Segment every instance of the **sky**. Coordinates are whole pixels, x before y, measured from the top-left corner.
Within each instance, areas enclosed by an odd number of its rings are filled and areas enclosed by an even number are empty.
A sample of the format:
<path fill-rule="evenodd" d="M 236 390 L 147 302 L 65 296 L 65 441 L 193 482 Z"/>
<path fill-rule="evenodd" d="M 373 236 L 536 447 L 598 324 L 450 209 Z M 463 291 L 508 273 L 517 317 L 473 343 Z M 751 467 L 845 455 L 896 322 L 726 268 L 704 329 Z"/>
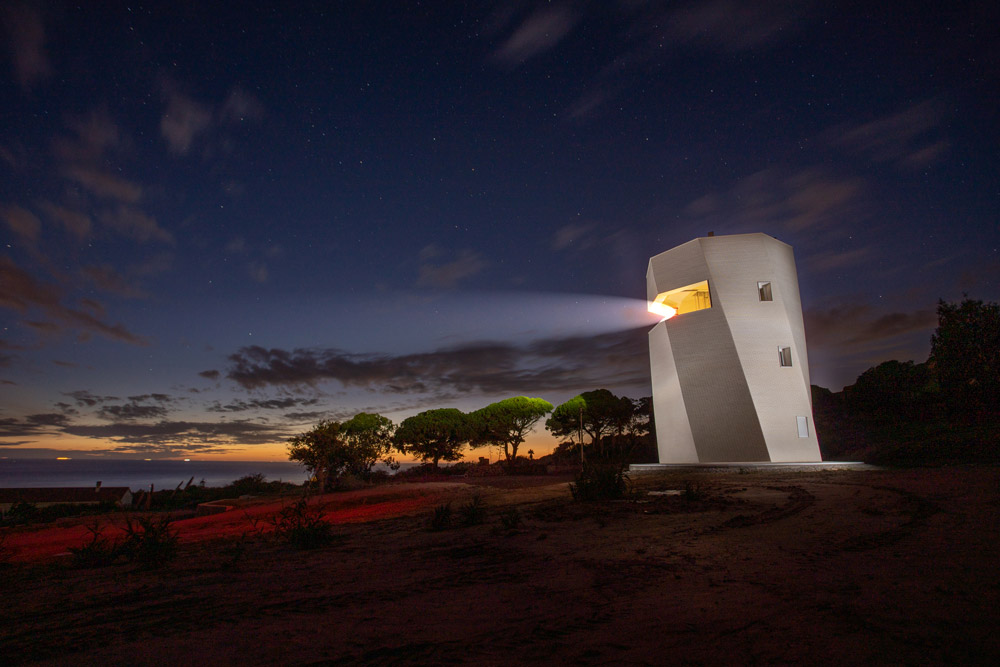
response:
<path fill-rule="evenodd" d="M 999 5 L 989 2 L 512 1 L 508 2 L 71 3 L 11 1 L 0 8 L 0 456 L 282 459 L 287 438 L 325 420 L 373 410 L 396 420 L 438 406 L 471 410 L 514 395 L 540 396 L 555 404 L 599 386 L 634 398 L 651 394 L 646 333 L 657 320 L 644 312 L 647 258 L 706 234 L 765 232 L 793 246 L 797 262 L 813 383 L 838 390 L 881 360 L 927 360 L 938 299 L 1000 301 Z M 542 431 L 527 443 L 540 455 L 557 443 Z"/>

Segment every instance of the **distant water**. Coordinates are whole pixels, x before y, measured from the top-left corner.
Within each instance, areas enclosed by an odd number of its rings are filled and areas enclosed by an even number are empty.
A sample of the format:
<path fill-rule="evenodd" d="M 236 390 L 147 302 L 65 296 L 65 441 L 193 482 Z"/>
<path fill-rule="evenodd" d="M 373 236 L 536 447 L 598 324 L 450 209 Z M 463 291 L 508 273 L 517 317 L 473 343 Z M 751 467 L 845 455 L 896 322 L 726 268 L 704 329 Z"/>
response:
<path fill-rule="evenodd" d="M 207 486 L 223 486 L 241 477 L 252 474 L 263 474 L 268 481 L 285 481 L 300 484 L 309 477 L 303 466 L 292 462 L 214 461 L 152 461 L 109 459 L 74 459 L 61 461 L 50 459 L 0 459 L 0 488 L 21 487 L 81 487 L 94 486 L 98 480 L 106 487 L 128 487 L 135 491 L 146 489 L 153 484 L 157 490 L 174 488 L 182 481 L 185 485 L 193 476 L 195 485 L 204 480 Z"/>

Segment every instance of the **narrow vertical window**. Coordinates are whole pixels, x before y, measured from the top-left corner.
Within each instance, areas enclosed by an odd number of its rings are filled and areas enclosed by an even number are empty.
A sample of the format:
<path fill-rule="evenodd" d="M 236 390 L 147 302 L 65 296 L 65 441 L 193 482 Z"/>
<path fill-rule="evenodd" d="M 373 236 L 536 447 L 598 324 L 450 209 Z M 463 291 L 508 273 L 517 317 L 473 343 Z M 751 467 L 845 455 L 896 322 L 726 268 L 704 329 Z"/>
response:
<path fill-rule="evenodd" d="M 764 282 L 758 282 L 759 301 L 773 301 L 771 283 L 769 280 Z"/>
<path fill-rule="evenodd" d="M 798 437 L 803 438 L 809 438 L 807 416 L 796 416 L 798 435 Z"/>
<path fill-rule="evenodd" d="M 783 367 L 792 367 L 792 360 L 791 351 L 790 347 L 779 347 L 779 353 L 780 365 Z"/>

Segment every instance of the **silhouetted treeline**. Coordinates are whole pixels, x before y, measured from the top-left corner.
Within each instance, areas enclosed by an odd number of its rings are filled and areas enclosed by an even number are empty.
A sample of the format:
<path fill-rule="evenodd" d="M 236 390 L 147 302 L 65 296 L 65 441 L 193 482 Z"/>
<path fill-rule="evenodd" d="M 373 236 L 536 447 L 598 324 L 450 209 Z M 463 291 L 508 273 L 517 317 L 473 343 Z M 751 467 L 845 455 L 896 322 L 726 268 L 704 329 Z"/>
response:
<path fill-rule="evenodd" d="M 870 463 L 900 465 L 922 465 L 956 463 L 1000 463 L 1000 325 L 1000 305 L 967 299 L 957 304 L 940 301 L 938 305 L 938 326 L 933 335 L 930 358 L 924 363 L 887 361 L 862 373 L 854 384 L 837 393 L 817 386 L 812 386 L 813 408 L 823 456 L 826 460 L 863 460 Z"/>

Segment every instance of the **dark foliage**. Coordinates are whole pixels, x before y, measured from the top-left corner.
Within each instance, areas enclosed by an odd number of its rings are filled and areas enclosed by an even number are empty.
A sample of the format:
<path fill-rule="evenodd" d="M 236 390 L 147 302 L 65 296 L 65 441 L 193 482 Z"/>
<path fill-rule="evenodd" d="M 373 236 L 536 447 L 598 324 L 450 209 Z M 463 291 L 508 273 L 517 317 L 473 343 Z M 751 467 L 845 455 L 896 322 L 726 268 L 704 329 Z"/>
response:
<path fill-rule="evenodd" d="M 507 531 L 515 531 L 523 524 L 523 517 L 519 509 L 515 506 L 511 506 L 500 513 L 500 517 L 501 527 Z"/>
<path fill-rule="evenodd" d="M 460 507 L 459 512 L 463 524 L 467 526 L 477 525 L 483 523 L 487 515 L 487 508 L 481 496 L 475 495 L 465 504 Z"/>
<path fill-rule="evenodd" d="M 575 500 L 586 501 L 611 500 L 625 498 L 629 493 L 630 487 L 625 465 L 621 463 L 595 462 L 588 461 L 583 467 L 575 482 L 570 484 L 571 495 Z"/>
<path fill-rule="evenodd" d="M 448 503 L 437 506 L 434 510 L 428 525 L 428 528 L 433 531 L 439 531 L 449 528 L 451 524 L 452 512 L 451 504 Z"/>
<path fill-rule="evenodd" d="M 323 507 L 316 504 L 310 505 L 305 497 L 292 504 L 284 507 L 273 517 L 274 534 L 277 538 L 299 549 L 310 549 L 324 546 L 332 542 L 335 537 L 332 524 L 323 517 Z"/>

